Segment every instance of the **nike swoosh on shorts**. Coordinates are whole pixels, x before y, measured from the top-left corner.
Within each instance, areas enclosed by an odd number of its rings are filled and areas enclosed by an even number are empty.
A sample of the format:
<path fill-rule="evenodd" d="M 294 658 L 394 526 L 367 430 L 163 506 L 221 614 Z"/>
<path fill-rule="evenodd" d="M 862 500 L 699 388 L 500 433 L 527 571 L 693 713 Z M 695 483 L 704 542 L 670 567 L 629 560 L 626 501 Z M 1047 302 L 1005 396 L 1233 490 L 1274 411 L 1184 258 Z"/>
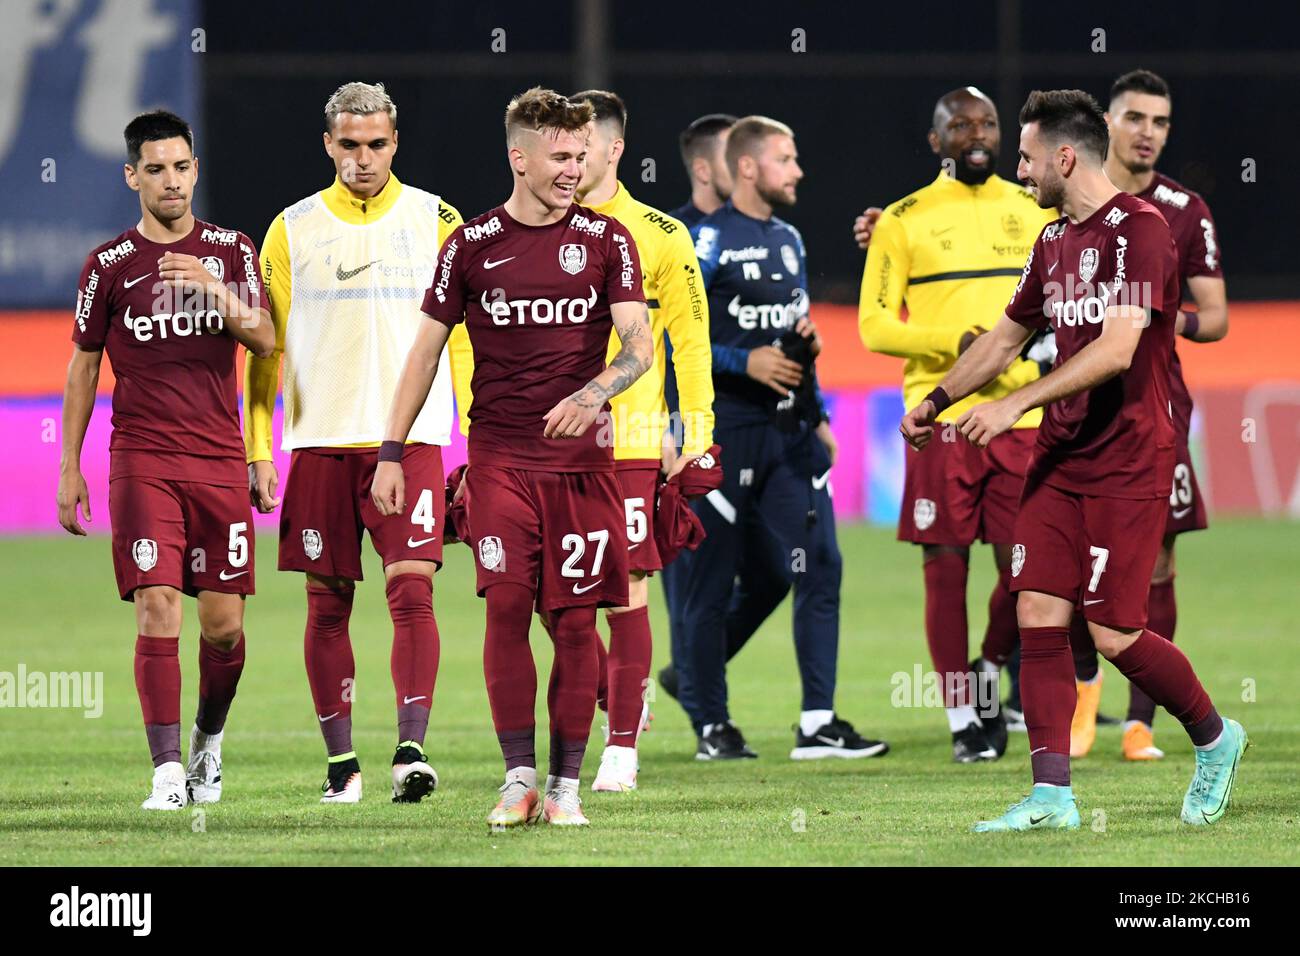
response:
<path fill-rule="evenodd" d="M 231 574 L 227 574 L 227 572 L 224 568 L 219 575 L 220 580 L 225 581 L 229 581 L 248 573 L 248 569 Z"/>
<path fill-rule="evenodd" d="M 578 584 L 574 583 L 572 590 L 575 595 L 580 595 L 590 590 L 600 583 L 602 580 L 598 580 L 589 585 L 580 587 Z"/>
<path fill-rule="evenodd" d="M 418 540 L 418 541 L 408 536 L 407 544 L 408 548 L 416 548 L 436 540 L 436 536 Z"/>

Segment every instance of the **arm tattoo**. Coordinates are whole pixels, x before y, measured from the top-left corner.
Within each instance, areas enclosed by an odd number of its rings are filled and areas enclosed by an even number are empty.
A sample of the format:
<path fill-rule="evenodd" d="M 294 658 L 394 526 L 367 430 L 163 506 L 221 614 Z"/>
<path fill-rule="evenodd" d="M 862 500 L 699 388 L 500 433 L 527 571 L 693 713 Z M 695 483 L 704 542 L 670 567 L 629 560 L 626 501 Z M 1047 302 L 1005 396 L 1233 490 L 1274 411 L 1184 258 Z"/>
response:
<path fill-rule="evenodd" d="M 616 370 L 617 374 L 608 385 L 602 385 L 594 379 L 574 396 L 574 401 L 582 407 L 601 406 L 611 398 L 623 392 L 650 368 L 653 356 L 652 345 L 649 338 L 648 314 L 643 313 L 634 320 L 616 328 L 622 346 L 605 371 Z"/>

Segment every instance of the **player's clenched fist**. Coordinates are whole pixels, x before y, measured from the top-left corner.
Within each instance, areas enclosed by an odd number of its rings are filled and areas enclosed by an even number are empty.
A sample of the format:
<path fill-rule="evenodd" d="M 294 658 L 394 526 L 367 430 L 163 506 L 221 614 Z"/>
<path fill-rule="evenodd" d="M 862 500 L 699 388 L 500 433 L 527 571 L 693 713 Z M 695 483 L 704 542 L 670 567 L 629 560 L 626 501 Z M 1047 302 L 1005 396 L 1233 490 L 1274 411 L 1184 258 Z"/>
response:
<path fill-rule="evenodd" d="M 554 406 L 544 417 L 544 437 L 565 439 L 581 437 L 598 416 L 605 402 L 589 386 L 574 393 Z"/>
<path fill-rule="evenodd" d="M 922 449 L 931 439 L 934 429 L 934 422 L 938 412 L 934 402 L 929 399 L 925 399 L 914 408 L 907 412 L 900 423 L 900 432 L 909 445 L 918 450 Z"/>
<path fill-rule="evenodd" d="M 79 504 L 87 522 L 92 521 L 88 489 L 81 471 L 73 473 L 63 473 L 60 477 L 57 494 L 58 515 L 61 526 L 70 533 L 83 536 L 87 533 L 80 523 L 77 511 Z"/>
<path fill-rule="evenodd" d="M 992 439 L 1010 429 L 1021 416 L 1021 412 L 1004 399 L 976 405 L 962 415 L 957 422 L 958 430 L 976 447 L 986 447 Z"/>
<path fill-rule="evenodd" d="M 216 280 L 196 256 L 177 253 L 167 252 L 159 260 L 159 277 L 166 282 L 172 282 L 184 287 L 198 286 L 205 287 Z"/>
<path fill-rule="evenodd" d="M 276 496 L 278 485 L 278 472 L 272 461 L 260 460 L 248 464 L 250 503 L 262 514 L 270 513 L 281 504 L 282 499 Z"/>
<path fill-rule="evenodd" d="M 377 465 L 371 488 L 371 499 L 381 515 L 386 516 L 403 513 L 405 502 L 404 475 L 400 461 L 381 461 Z"/>
<path fill-rule="evenodd" d="M 859 248 L 865 250 L 869 247 L 871 237 L 877 222 L 883 211 L 880 207 L 869 207 L 859 216 L 855 218 L 853 229 L 854 240 Z"/>

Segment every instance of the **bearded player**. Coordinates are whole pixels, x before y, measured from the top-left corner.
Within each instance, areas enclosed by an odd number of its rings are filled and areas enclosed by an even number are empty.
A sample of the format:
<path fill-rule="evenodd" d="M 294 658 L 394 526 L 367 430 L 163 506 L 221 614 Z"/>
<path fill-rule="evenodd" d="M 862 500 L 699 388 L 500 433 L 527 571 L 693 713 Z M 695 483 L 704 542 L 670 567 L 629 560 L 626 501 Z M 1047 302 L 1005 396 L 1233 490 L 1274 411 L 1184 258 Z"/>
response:
<path fill-rule="evenodd" d="M 281 357 L 284 362 L 284 449 L 292 453 L 280 524 L 279 569 L 305 573 L 307 613 L 304 647 L 308 680 L 328 759 L 322 803 L 357 803 L 362 797 L 361 767 L 352 743 L 351 715 L 356 677 L 349 627 L 356 582 L 362 579 L 361 532 L 364 527 L 383 563 L 387 603 L 393 626 L 391 670 L 395 694 L 397 741 L 390 774 L 394 802 L 417 802 L 437 787 L 437 775 L 423 752 L 441 647 L 432 605 L 432 578 L 442 559 L 442 525 L 445 500 L 441 446 L 449 444 L 452 410 L 449 374 L 444 372 L 434 397 L 409 430 L 406 461 L 413 505 L 408 516 L 385 516 L 373 508 L 368 497 L 390 396 L 421 320 L 419 306 L 442 240 L 461 220 L 458 212 L 436 195 L 400 182 L 390 169 L 398 145 L 397 108 L 382 85 L 353 82 L 340 87 L 326 103 L 323 143 L 337 173 L 333 184 L 285 209 L 269 227 L 264 247 L 267 289 L 277 333 L 276 353 L 268 359 L 248 363 L 245 426 L 250 495 L 264 514 L 281 504 L 272 452 L 272 426 Z"/>
<path fill-rule="evenodd" d="M 1069 631 L 1075 609 L 1082 610 L 1095 645 L 1122 673 L 1182 722 L 1195 748 L 1195 772 L 1180 813 L 1185 824 L 1213 824 L 1225 814 L 1248 736 L 1237 721 L 1221 718 L 1186 658 L 1175 645 L 1146 627 L 1149 583 L 1165 531 L 1168 490 L 1173 477 L 1176 437 L 1169 401 L 1169 369 L 1179 308 L 1178 260 L 1170 229 L 1155 206 L 1115 188 L 1102 167 L 1108 144 L 1106 121 L 1095 99 L 1079 90 L 1033 91 L 1022 110 L 1019 175 L 1043 208 L 1058 207 L 1064 214 L 1041 231 L 1007 308 L 991 331 L 977 339 L 935 389 L 904 416 L 900 429 L 913 448 L 926 448 L 939 412 L 993 380 L 1018 354 L 1035 329 L 1055 328 L 1058 353 L 1053 371 L 1000 399 L 976 405 L 959 418 L 957 429 L 976 447 L 986 447 L 1031 408 L 1047 406 L 1017 514 L 1011 567 L 1022 643 L 1021 681 L 1034 784 L 1031 794 L 998 818 L 976 824 L 977 831 L 1079 828 L 1080 818 L 1070 784 L 1070 723 L 1076 700 Z"/>
<path fill-rule="evenodd" d="M 264 356 L 274 347 L 274 330 L 262 307 L 256 248 L 244 234 L 195 219 L 190 205 L 199 171 L 190 126 L 173 113 L 158 111 L 139 115 L 126 126 L 126 184 L 140 196 L 141 218 L 136 225 L 91 252 L 82 270 L 63 411 L 63 449 L 58 493 L 59 523 L 73 535 L 85 535 L 77 510 L 91 520 L 89 493 L 80 468 L 81 449 L 93 409 L 102 357 L 107 350 L 115 375 L 110 453 L 109 505 L 114 568 L 121 598 L 134 603 L 137 628 L 135 679 L 154 768 L 151 796 L 141 805 L 148 810 L 179 810 L 188 803 L 217 803 L 222 790 L 221 749 L 225 722 L 244 666 L 243 599 L 254 590 L 254 532 L 243 480 L 236 387 L 237 346 Z M 195 597 L 200 628 L 198 708 L 191 736 L 188 766 L 181 765 L 179 636 L 182 624 L 182 594 Z"/>
<path fill-rule="evenodd" d="M 492 828 L 532 824 L 587 825 L 579 796 L 579 774 L 597 702 L 596 608 L 629 606 L 627 518 L 609 439 L 608 401 L 630 387 L 654 362 L 636 245 L 620 222 L 573 203 L 583 172 L 592 108 L 536 87 L 510 101 L 504 123 L 514 187 L 507 201 L 454 231 L 445 243 L 422 308 L 426 316 L 399 381 L 371 495 L 382 514 L 403 514 L 407 500 L 402 443 L 425 402 L 452 328 L 465 323 L 474 355 L 468 465 L 462 486 L 469 528 L 458 529 L 477 555 L 477 589 L 488 605 L 484 662 L 489 701 L 507 772 L 498 803 L 487 819 Z M 555 653 L 548 697 L 551 730 L 550 767 L 543 800 L 537 788 L 534 714 L 537 680 L 528 637 L 533 607 L 544 615 Z M 617 332 L 622 347 L 605 366 L 611 331 Z"/>
<path fill-rule="evenodd" d="M 1111 141 L 1104 168 L 1109 179 L 1121 189 L 1152 204 L 1168 222 L 1178 251 L 1179 275 L 1196 304 L 1196 312 L 1179 312 L 1177 333 L 1191 342 L 1214 342 L 1227 335 L 1228 310 L 1220 247 L 1211 212 L 1201 196 L 1155 169 L 1171 129 L 1171 93 L 1164 79 L 1147 70 L 1135 70 L 1117 78 L 1111 88 L 1107 121 Z M 1152 577 L 1149 601 L 1150 629 L 1172 641 L 1177 623 L 1174 547 L 1178 534 L 1208 527 L 1206 509 L 1196 478 L 1189 446 L 1192 404 L 1176 349 L 1171 360 L 1170 394 L 1176 438 L 1176 457 L 1165 532 Z M 1102 677 L 1095 649 L 1075 631 L 1073 635 L 1079 699 L 1071 729 L 1071 754 L 1083 757 L 1094 742 Z M 1121 750 L 1128 761 L 1156 760 L 1165 756 L 1153 741 L 1154 702 L 1134 684 L 1130 684 Z"/>

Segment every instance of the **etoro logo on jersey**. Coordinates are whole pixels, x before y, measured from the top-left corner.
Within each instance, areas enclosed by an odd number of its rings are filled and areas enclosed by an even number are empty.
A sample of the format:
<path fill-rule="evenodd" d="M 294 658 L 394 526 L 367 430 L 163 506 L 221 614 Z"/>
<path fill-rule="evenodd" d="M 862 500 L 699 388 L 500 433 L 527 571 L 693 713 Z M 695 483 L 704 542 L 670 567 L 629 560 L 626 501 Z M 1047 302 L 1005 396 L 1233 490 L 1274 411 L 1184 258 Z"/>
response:
<path fill-rule="evenodd" d="M 221 334 L 224 329 L 224 320 L 220 312 L 213 310 L 199 310 L 192 313 L 184 312 L 132 315 L 129 304 L 122 321 L 138 342 L 148 342 L 156 338 L 160 341 L 196 336 Z"/>
<path fill-rule="evenodd" d="M 597 301 L 597 294 L 593 286 L 589 285 L 589 295 L 585 298 L 564 298 L 553 300 L 543 298 L 506 300 L 504 289 L 493 289 L 491 301 L 487 289 L 481 294 L 480 303 L 485 312 L 491 317 L 494 325 L 501 326 L 533 324 L 542 325 L 584 322 Z"/>
<path fill-rule="evenodd" d="M 808 299 L 806 290 L 797 287 L 791 294 L 791 300 L 788 304 L 778 303 L 741 304 L 739 293 L 728 303 L 728 314 L 735 318 L 739 327 L 745 331 L 791 329 L 798 320 L 808 314 Z"/>

